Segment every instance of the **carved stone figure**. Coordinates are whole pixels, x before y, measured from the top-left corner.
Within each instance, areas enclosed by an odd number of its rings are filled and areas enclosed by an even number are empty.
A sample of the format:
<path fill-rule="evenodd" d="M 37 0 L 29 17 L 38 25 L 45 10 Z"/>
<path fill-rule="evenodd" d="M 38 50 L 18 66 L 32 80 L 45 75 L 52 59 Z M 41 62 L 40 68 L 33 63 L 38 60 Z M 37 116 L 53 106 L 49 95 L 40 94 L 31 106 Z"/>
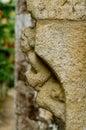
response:
<path fill-rule="evenodd" d="M 26 72 L 26 76 L 28 80 L 29 85 L 33 87 L 38 91 L 37 97 L 36 100 L 39 105 L 40 106 L 46 109 L 47 109 L 53 113 L 57 120 L 60 120 L 64 125 L 65 123 L 65 130 L 82 130 L 86 129 L 86 74 L 86 22 L 83 20 L 86 20 L 85 7 L 85 2 L 84 0 L 82 1 L 76 0 L 73 2 L 70 0 L 65 1 L 65 0 L 62 1 L 58 0 L 55 1 L 51 0 L 52 1 L 46 0 L 43 1 L 39 0 L 37 1 L 27 0 L 27 7 L 32 16 L 36 21 L 36 23 L 35 27 L 31 28 L 27 28 L 22 32 L 21 41 L 21 47 L 24 53 L 26 54 L 28 62 L 31 64 L 31 68 Z M 36 7 L 38 8 L 33 8 Z M 69 21 L 72 20 L 74 21 Z"/>
<path fill-rule="evenodd" d="M 76 43 L 76 47 L 74 50 L 75 43 L 75 39 L 74 42 L 69 41 L 73 38 L 73 40 L 77 36 L 80 29 L 77 31 L 75 28 L 79 27 L 74 22 L 71 32 L 69 28 L 72 26 L 71 22 L 64 22 L 65 26 L 65 27 L 61 24 L 60 24 L 58 20 L 59 27 L 56 25 L 58 24 L 53 21 L 52 23 L 48 21 L 44 25 L 41 29 L 42 24 L 43 25 L 42 21 L 38 23 L 37 27 L 38 34 L 36 35 L 37 39 L 36 45 L 35 42 L 35 30 L 33 33 L 33 29 L 29 28 L 25 29 L 21 39 L 22 40 L 21 45 L 23 51 L 23 48 L 26 53 L 27 57 L 28 60 L 31 65 L 31 67 L 26 73 L 27 78 L 30 85 L 35 88 L 38 92 L 37 100 L 38 104 L 44 108 L 48 109 L 49 111 L 53 112 L 54 115 L 63 122 L 65 122 L 65 96 L 68 101 L 66 104 L 71 114 L 71 110 L 74 110 L 69 108 L 69 106 L 74 107 L 70 105 L 75 105 L 76 101 L 75 100 L 79 101 L 79 103 L 81 99 L 82 98 L 78 96 L 77 90 L 76 81 L 79 80 L 80 84 L 84 84 L 84 80 L 82 83 L 81 81 L 82 77 L 80 78 L 83 69 L 82 65 L 85 60 L 82 60 L 83 57 L 85 53 L 84 48 L 85 46 L 84 41 L 81 43 Z M 79 26 L 82 27 L 83 35 L 84 33 L 84 28 L 85 24 L 83 21 L 83 26 L 81 22 L 78 22 Z M 75 60 L 78 59 L 77 54 L 78 53 L 80 53 L 79 60 Z M 81 55 L 80 50 L 83 50 L 83 54 L 81 58 Z M 79 72 L 80 74 L 78 78 L 77 80 L 77 72 Z M 53 70 L 50 73 L 48 66 Z M 72 35 L 73 31 L 74 33 L 76 30 L 76 35 Z M 30 35 L 31 32 L 32 34 L 30 38 L 29 36 L 28 38 L 28 33 Z M 79 38 L 82 38 L 82 34 L 80 33 L 79 32 L 80 36 Z M 47 38 L 48 29 L 50 33 Z M 72 112 L 71 118 L 75 118 L 73 117 L 73 113 Z M 78 70 L 75 73 L 74 70 Z M 64 90 L 65 88 L 66 96 Z M 71 97 L 72 93 L 74 95 Z M 46 26 L 47 24 L 47 28 L 45 28 Z M 78 89 L 80 89 L 79 87 L 78 85 Z M 82 93 L 84 94 L 83 90 Z M 55 27 L 56 31 L 54 29 Z M 73 50 L 70 49 L 73 48 Z M 39 56 L 36 55 L 38 54 Z M 78 65 L 79 67 L 76 66 Z M 54 77 L 53 75 L 54 72 Z M 80 103 L 79 105 L 80 108 Z"/>
<path fill-rule="evenodd" d="M 59 118 L 64 124 L 65 120 L 65 98 L 64 91 L 62 87 L 59 82 L 59 81 L 56 80 L 53 75 L 52 72 L 49 71 L 49 69 L 45 63 L 43 63 L 43 62 L 36 54 L 34 49 L 35 45 L 35 40 L 34 40 L 34 44 L 32 38 L 33 36 L 32 34 L 31 37 L 27 38 L 27 34 L 29 34 L 33 32 L 33 29 L 29 28 L 26 28 L 23 32 L 21 38 L 22 42 L 21 40 L 21 47 L 23 51 L 23 48 L 26 53 L 27 57 L 27 58 L 30 64 L 31 64 L 31 68 L 26 72 L 26 77 L 27 75 L 28 82 L 30 86 L 34 87 L 34 89 L 38 91 L 37 101 L 40 105 L 41 106 L 44 108 L 45 108 L 45 103 L 48 110 L 53 112 L 55 116 Z M 35 39 L 35 34 L 36 33 L 32 33 L 34 34 L 34 38 L 33 39 Z M 55 106 L 57 106 L 58 104 L 58 108 L 55 108 Z M 41 96 L 43 96 L 42 98 L 41 100 Z M 26 47 L 27 45 L 27 49 Z M 43 94 L 44 92 L 44 96 Z M 54 101 L 54 105 L 53 103 Z M 34 48 L 33 46 L 34 45 Z"/>

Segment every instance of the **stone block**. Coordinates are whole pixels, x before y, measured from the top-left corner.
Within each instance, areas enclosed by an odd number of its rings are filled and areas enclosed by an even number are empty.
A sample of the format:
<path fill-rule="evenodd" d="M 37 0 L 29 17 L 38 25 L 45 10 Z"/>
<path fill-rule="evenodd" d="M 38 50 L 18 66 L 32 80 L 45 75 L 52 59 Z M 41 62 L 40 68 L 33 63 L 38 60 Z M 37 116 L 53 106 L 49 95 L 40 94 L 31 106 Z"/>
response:
<path fill-rule="evenodd" d="M 82 21 L 84 22 L 67 21 L 61 20 L 60 21 L 56 20 L 49 21 L 47 20 L 43 21 L 39 20 L 37 24 L 36 31 L 36 38 L 35 51 L 38 56 L 48 65 L 56 76 L 57 78 L 57 80 L 59 80 L 65 92 L 66 102 L 65 100 L 66 106 L 66 130 L 82 130 L 83 128 L 86 124 L 86 22 Z M 59 106 L 54 106 L 57 107 Z"/>
<path fill-rule="evenodd" d="M 86 20 L 86 0 L 27 0 L 27 8 L 29 12 L 31 12 L 33 17 L 37 19 L 62 19 L 77 20 Z"/>

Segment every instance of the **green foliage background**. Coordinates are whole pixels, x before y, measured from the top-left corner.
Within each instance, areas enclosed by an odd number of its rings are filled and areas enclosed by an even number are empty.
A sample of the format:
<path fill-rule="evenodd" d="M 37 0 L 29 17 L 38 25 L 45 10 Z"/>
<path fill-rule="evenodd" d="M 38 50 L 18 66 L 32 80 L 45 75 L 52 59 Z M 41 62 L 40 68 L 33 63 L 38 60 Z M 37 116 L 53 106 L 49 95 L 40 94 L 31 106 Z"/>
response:
<path fill-rule="evenodd" d="M 4 3 L 0 0 L 0 84 L 3 84 L 3 82 L 7 82 L 9 87 L 12 87 L 14 84 L 14 39 L 15 41 L 14 31 L 15 15 L 15 1 L 11 0 L 9 2 L 5 3 Z"/>

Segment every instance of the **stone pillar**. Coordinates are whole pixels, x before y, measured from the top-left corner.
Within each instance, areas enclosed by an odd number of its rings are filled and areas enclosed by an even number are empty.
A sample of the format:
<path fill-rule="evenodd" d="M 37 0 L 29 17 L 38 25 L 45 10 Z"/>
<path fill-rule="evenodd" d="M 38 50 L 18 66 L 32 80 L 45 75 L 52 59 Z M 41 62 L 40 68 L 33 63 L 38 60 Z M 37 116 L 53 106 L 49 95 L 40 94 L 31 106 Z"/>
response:
<path fill-rule="evenodd" d="M 56 118 L 57 122 L 61 123 L 64 126 L 65 123 L 65 130 L 85 130 L 86 128 L 86 0 L 27 0 L 27 8 L 32 17 L 35 21 L 36 22 L 35 26 L 31 28 L 27 28 L 23 31 L 21 39 L 21 47 L 23 51 L 26 55 L 28 61 L 31 65 L 31 68 L 28 69 L 26 73 L 27 79 L 30 86 L 34 87 L 34 89 L 38 91 L 38 94 L 36 100 L 39 105 L 40 106 L 52 112 L 53 114 Z"/>

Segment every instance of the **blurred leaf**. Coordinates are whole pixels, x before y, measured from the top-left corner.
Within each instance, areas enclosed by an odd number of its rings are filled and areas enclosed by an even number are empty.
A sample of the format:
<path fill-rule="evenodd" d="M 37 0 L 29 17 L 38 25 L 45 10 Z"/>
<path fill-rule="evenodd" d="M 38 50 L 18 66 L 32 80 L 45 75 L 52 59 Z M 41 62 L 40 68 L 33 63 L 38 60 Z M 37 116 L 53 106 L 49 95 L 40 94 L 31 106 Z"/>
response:
<path fill-rule="evenodd" d="M 7 2 L 5 4 L 3 0 L 0 0 L 0 83 L 2 83 L 6 81 L 9 83 L 7 84 L 13 85 L 14 81 L 14 31 L 15 15 L 15 8 L 14 6 L 15 0 L 10 0 Z"/>

